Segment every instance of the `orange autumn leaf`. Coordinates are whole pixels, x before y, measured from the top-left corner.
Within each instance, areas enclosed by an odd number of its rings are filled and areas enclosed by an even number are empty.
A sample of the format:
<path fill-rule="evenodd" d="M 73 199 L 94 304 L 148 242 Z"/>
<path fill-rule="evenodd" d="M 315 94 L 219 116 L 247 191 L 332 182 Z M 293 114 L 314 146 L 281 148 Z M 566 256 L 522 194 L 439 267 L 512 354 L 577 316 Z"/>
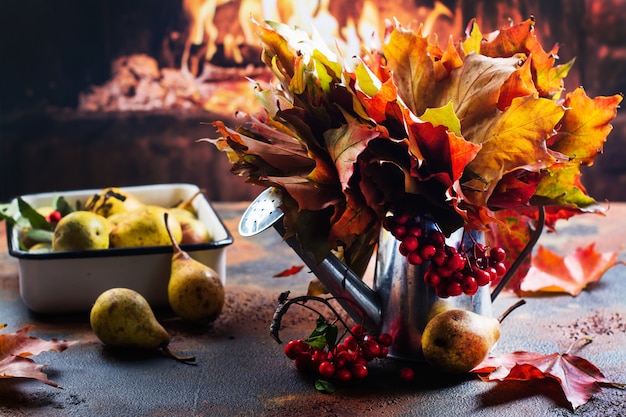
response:
<path fill-rule="evenodd" d="M 532 352 L 518 351 L 508 354 L 488 357 L 471 371 L 484 381 L 530 381 L 539 379 L 550 378 L 558 382 L 567 400 L 574 410 L 585 403 L 595 394 L 599 393 L 603 386 L 618 388 L 625 386 L 621 383 L 608 381 L 600 370 L 594 365 L 582 357 L 571 354 L 569 350 L 564 353 L 543 354 Z"/>
<path fill-rule="evenodd" d="M 625 263 L 617 261 L 617 252 L 600 253 L 594 250 L 595 242 L 584 248 L 578 248 L 574 253 L 561 257 L 543 246 L 539 246 L 537 252 L 532 259 L 530 269 L 521 284 L 521 291 L 526 293 L 539 292 L 564 292 L 576 296 L 585 289 L 596 285 L 606 271 L 616 265 Z"/>
<path fill-rule="evenodd" d="M 77 342 L 53 339 L 47 341 L 28 335 L 28 333 L 33 326 L 29 325 L 13 333 L 4 334 L 0 335 L 0 378 L 28 378 L 35 379 L 52 386 L 59 387 L 56 383 L 48 379 L 46 374 L 40 370 L 44 367 L 27 356 L 33 356 L 45 351 L 52 350 L 60 352 Z"/>
<path fill-rule="evenodd" d="M 601 96 L 593 98 L 588 97 L 581 86 L 566 95 L 563 105 L 566 109 L 558 132 L 563 132 L 552 140 L 551 149 L 566 155 L 572 160 L 584 165 L 591 165 L 597 155 L 601 152 L 609 134 L 612 130 L 611 122 L 616 116 L 616 110 L 623 99 L 622 95 L 618 94 L 611 96 Z"/>

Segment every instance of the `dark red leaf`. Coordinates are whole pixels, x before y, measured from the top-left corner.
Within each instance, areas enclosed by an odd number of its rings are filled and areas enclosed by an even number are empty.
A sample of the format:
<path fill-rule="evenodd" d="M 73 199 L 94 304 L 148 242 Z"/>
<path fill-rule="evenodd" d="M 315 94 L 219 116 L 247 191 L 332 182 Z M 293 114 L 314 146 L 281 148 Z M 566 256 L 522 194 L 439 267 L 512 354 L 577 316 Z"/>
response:
<path fill-rule="evenodd" d="M 551 378 L 558 382 L 565 396 L 574 410 L 585 403 L 595 394 L 599 393 L 603 386 L 619 388 L 626 384 L 608 381 L 599 369 L 584 358 L 570 354 L 569 350 L 564 353 L 543 354 L 532 352 L 519 351 L 508 354 L 488 357 L 472 371 L 485 381 L 505 381 L 509 380 L 526 381 L 531 381 L 536 379 Z"/>

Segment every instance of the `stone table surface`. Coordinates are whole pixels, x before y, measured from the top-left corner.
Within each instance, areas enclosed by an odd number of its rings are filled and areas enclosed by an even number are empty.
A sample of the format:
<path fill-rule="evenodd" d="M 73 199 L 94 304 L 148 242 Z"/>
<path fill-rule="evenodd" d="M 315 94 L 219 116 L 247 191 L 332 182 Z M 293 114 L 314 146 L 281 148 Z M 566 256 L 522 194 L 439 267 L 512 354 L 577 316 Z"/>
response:
<path fill-rule="evenodd" d="M 412 383 L 401 382 L 397 376 L 399 368 L 406 365 L 390 359 L 375 361 L 365 382 L 340 387 L 333 395 L 315 391 L 313 377 L 298 372 L 268 332 L 278 295 L 286 289 L 296 295 L 305 293 L 310 276 L 305 270 L 288 278 L 272 278 L 275 274 L 301 262 L 275 231 L 270 230 L 249 239 L 237 235 L 237 223 L 247 203 L 215 203 L 214 207 L 235 238 L 227 251 L 226 306 L 222 315 L 213 323 L 201 326 L 182 323 L 169 310 L 156 310 L 157 317 L 172 336 L 171 349 L 179 353 L 196 355 L 197 366 L 186 365 L 165 357 L 158 352 L 145 353 L 112 351 L 103 346 L 90 330 L 87 312 L 68 315 L 43 315 L 28 311 L 19 296 L 18 261 L 8 255 L 4 224 L 0 226 L 0 322 L 8 324 L 2 333 L 12 332 L 32 323 L 31 335 L 46 339 L 57 338 L 78 341 L 64 352 L 45 352 L 33 358 L 62 389 L 25 379 L 0 379 L 0 415 L 15 416 L 360 416 L 561 416 L 626 416 L 626 391 L 607 387 L 573 412 L 555 382 L 546 379 L 529 382 L 483 382 L 472 376 L 454 377 L 438 374 L 423 364 L 413 364 L 417 376 Z M 609 381 L 626 382 L 626 267 L 618 265 L 606 271 L 599 284 L 575 297 L 560 294 L 540 297 L 526 297 L 527 303 L 503 322 L 502 335 L 494 353 L 507 353 L 522 350 L 547 354 L 565 351 L 575 340 L 590 337 L 594 341 L 576 353 L 597 365 Z M 617 252 L 621 261 L 626 256 L 626 204 L 612 203 L 606 216 L 584 215 L 558 225 L 558 234 L 544 233 L 539 243 L 563 255 L 593 243 L 599 252 Z M 283 320 L 282 339 L 287 340 L 307 336 L 313 328 L 316 315 L 301 308 L 291 308 Z M 516 301 L 517 296 L 503 292 L 494 303 L 495 315 Z"/>

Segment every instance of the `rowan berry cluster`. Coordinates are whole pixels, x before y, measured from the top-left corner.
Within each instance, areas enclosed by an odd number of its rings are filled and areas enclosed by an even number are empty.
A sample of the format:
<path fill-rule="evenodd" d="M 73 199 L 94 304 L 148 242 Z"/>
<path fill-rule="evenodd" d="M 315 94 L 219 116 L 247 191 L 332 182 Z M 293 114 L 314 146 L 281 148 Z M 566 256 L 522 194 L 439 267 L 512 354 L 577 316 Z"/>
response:
<path fill-rule="evenodd" d="M 420 219 L 404 214 L 395 214 L 385 218 L 384 227 L 400 242 L 398 249 L 410 264 L 417 265 L 427 263 L 424 281 L 435 289 L 437 295 L 442 298 L 457 296 L 462 294 L 473 295 L 477 293 L 479 287 L 487 285 L 503 276 L 508 271 L 504 261 L 507 255 L 502 247 L 493 247 L 489 248 L 477 242 L 471 242 L 470 247 L 457 248 L 447 244 L 445 234 L 438 229 L 426 230 Z"/>
<path fill-rule="evenodd" d="M 368 363 L 374 359 L 387 357 L 388 349 L 393 341 L 391 334 L 383 333 L 378 336 L 368 335 L 366 329 L 361 325 L 357 324 L 351 328 L 349 334 L 344 337 L 343 341 L 333 347 L 315 348 L 308 344 L 306 339 L 298 339 L 289 341 L 284 348 L 284 352 L 288 358 L 293 360 L 297 369 L 304 372 L 316 372 L 321 376 L 328 379 L 334 379 L 341 382 L 346 382 L 352 380 L 363 380 L 368 374 Z"/>

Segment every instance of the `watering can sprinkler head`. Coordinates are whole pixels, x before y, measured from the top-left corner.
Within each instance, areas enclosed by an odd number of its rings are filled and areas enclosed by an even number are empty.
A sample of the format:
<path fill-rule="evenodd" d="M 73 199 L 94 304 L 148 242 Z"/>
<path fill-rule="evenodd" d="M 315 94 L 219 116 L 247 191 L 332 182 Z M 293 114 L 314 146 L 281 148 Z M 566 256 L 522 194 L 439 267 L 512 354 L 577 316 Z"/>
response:
<path fill-rule="evenodd" d="M 244 212 L 240 221 L 238 229 L 240 235 L 246 237 L 250 237 L 260 233 L 276 224 L 284 215 L 280 208 L 282 201 L 282 196 L 280 190 L 274 187 L 270 187 L 263 191 L 250 205 Z"/>

